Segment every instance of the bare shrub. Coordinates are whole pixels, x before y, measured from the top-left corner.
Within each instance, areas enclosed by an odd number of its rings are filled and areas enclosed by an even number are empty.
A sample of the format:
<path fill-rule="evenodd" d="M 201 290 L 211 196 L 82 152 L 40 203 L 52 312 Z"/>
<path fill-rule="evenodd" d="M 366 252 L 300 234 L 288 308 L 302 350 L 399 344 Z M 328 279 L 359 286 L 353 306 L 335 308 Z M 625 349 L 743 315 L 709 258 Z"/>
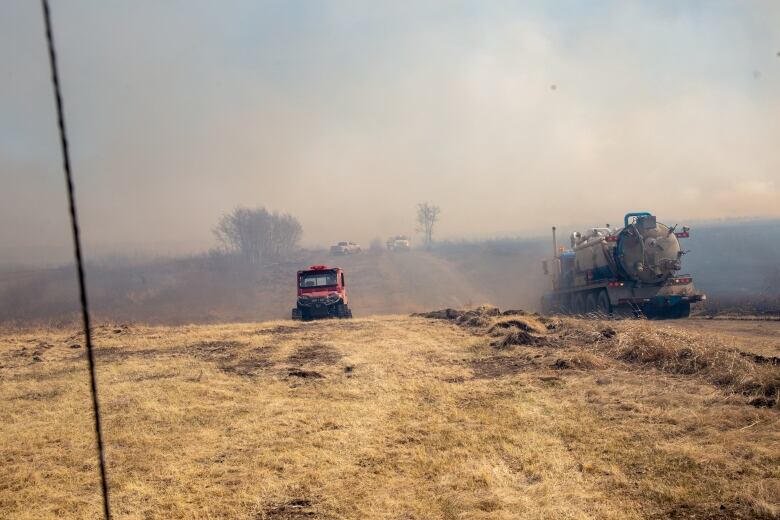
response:
<path fill-rule="evenodd" d="M 276 212 L 270 212 L 263 208 L 252 209 L 237 207 L 230 214 L 223 215 L 213 232 L 226 251 L 240 255 L 245 261 L 251 264 L 256 264 L 283 259 L 289 256 L 298 246 L 302 233 L 302 226 L 296 218 L 289 214 L 280 214 Z"/>

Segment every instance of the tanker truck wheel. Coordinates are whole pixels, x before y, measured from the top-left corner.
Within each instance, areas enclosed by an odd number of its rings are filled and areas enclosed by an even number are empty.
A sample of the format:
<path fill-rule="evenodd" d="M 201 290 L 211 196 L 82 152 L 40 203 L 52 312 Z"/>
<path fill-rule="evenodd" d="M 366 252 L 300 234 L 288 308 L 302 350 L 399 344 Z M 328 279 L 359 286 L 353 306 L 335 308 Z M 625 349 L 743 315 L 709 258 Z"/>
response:
<path fill-rule="evenodd" d="M 609 319 L 612 315 L 612 310 L 608 295 L 606 291 L 602 290 L 598 293 L 597 304 L 597 312 L 600 318 Z"/>
<path fill-rule="evenodd" d="M 595 318 L 597 313 L 597 305 L 595 293 L 590 292 L 585 299 L 585 311 L 586 315 L 590 318 Z"/>
<path fill-rule="evenodd" d="M 582 294 L 579 293 L 572 296 L 571 303 L 570 311 L 572 315 L 579 316 L 584 315 L 585 311 L 585 302 Z"/>
<path fill-rule="evenodd" d="M 573 294 L 570 294 L 565 297 L 564 302 L 564 314 L 569 315 L 574 315 L 578 312 L 576 311 L 577 299 L 577 293 Z M 582 307 L 584 308 L 584 301 L 583 299 Z"/>
<path fill-rule="evenodd" d="M 687 318 L 690 316 L 690 311 L 691 311 L 689 302 L 681 302 L 671 309 L 669 314 L 672 319 Z"/>

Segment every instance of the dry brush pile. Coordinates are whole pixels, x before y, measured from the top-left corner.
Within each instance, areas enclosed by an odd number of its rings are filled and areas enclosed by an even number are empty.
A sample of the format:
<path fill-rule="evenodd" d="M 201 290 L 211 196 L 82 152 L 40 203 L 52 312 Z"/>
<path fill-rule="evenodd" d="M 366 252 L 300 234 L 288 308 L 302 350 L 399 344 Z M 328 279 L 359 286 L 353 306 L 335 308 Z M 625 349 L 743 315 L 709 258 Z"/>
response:
<path fill-rule="evenodd" d="M 546 316 L 485 306 L 470 310 L 447 309 L 418 315 L 450 322 L 474 335 L 473 358 L 469 360 L 474 377 L 494 385 L 507 384 L 535 385 L 561 403 L 563 414 L 549 419 L 568 450 L 580 460 L 576 470 L 606 492 L 643 504 L 641 514 L 626 514 L 625 518 L 744 519 L 774 520 L 780 518 L 780 427 L 778 396 L 780 369 L 777 357 L 755 354 L 741 341 L 727 334 L 693 333 L 673 324 L 647 321 L 591 321 Z"/>
<path fill-rule="evenodd" d="M 519 346 L 541 347 L 555 356 L 554 368 L 590 369 L 595 368 L 653 369 L 664 373 L 698 378 L 726 391 L 744 397 L 749 404 L 758 407 L 777 407 L 780 390 L 780 358 L 753 354 L 732 346 L 726 336 L 704 335 L 643 320 L 585 320 L 561 317 L 548 317 L 519 310 L 501 311 L 491 305 L 468 310 L 447 309 L 414 315 L 420 317 L 449 320 L 488 338 L 490 347 L 501 350 Z"/>

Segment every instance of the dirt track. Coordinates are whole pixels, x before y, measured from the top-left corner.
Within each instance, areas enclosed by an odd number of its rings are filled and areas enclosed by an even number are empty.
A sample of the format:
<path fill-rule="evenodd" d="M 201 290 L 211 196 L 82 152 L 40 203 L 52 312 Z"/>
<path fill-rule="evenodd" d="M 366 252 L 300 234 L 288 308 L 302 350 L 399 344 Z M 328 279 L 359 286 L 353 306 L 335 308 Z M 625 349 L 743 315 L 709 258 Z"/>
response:
<path fill-rule="evenodd" d="M 455 264 L 422 250 L 403 253 L 372 255 L 368 254 L 350 257 L 333 258 L 329 260 L 333 264 L 343 266 L 349 274 L 351 282 L 349 289 L 356 314 L 365 315 L 407 312 L 415 312 L 442 306 L 461 307 L 474 305 L 489 301 L 489 297 L 479 285 L 474 283 L 468 273 L 459 271 Z"/>
<path fill-rule="evenodd" d="M 404 253 L 383 253 L 379 255 L 368 253 L 352 256 L 327 258 L 329 264 L 344 267 L 348 272 L 350 294 L 356 316 L 367 316 L 380 314 L 417 312 L 442 307 L 469 307 L 489 302 L 500 306 L 535 309 L 547 282 L 540 272 L 528 272 L 518 268 L 517 261 L 510 256 L 482 255 L 478 252 L 469 255 L 445 257 L 424 251 L 417 250 Z"/>

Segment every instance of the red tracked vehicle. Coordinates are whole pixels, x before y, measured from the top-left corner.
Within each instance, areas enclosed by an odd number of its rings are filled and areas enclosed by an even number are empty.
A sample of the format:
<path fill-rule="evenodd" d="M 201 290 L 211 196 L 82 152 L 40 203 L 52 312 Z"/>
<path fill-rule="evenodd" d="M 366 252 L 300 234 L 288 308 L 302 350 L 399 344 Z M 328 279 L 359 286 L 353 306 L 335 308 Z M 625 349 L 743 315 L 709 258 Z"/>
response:
<path fill-rule="evenodd" d="M 314 319 L 331 318 L 352 318 L 352 312 L 348 305 L 348 298 L 345 286 L 344 271 L 337 267 L 330 267 L 323 265 L 315 265 L 306 270 L 297 271 L 297 305 L 292 310 L 292 319 L 306 321 Z"/>

